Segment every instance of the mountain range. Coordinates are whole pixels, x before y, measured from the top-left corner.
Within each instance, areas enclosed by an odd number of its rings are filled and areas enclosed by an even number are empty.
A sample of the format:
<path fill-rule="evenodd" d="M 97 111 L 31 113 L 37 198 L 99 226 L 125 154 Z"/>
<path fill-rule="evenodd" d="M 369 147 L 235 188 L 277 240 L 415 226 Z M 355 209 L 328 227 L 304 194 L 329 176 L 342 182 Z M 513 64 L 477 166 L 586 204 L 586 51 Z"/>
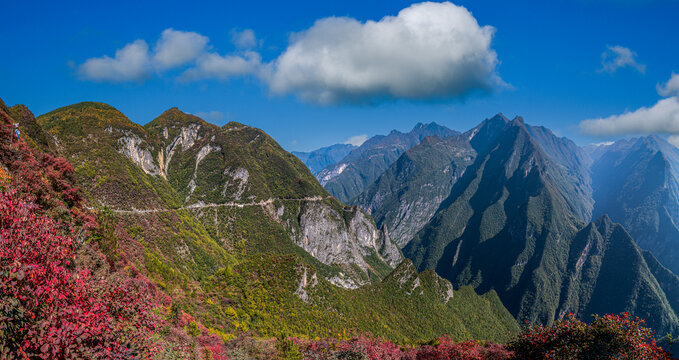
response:
<path fill-rule="evenodd" d="M 676 251 L 675 221 L 671 215 L 676 203 L 675 148 L 662 139 L 651 137 L 616 143 L 603 149 L 581 148 L 568 139 L 555 136 L 549 129 L 527 125 L 521 118 L 510 120 L 499 114 L 465 133 L 445 138 L 430 137 L 405 152 L 372 184 L 356 198 L 358 203 L 421 270 L 432 269 L 458 286 L 472 285 L 480 292 L 495 290 L 511 313 L 521 322 L 550 323 L 570 312 L 585 320 L 592 313 L 627 311 L 644 318 L 660 333 L 676 332 L 679 326 L 677 301 Z"/>
<path fill-rule="evenodd" d="M 424 342 L 447 332 L 456 339 L 506 340 L 524 322 L 549 324 L 571 312 L 583 320 L 594 314 L 627 312 L 645 319 L 660 335 L 679 332 L 679 278 L 677 272 L 679 149 L 654 136 L 583 148 L 543 127 L 527 125 L 520 116 L 510 120 L 499 113 L 462 134 L 434 123 L 416 125 L 411 132 L 372 137 L 359 147 L 335 146 L 306 154 L 290 154 L 263 131 L 234 121 L 220 127 L 172 107 L 147 124 L 141 127 L 109 104 L 90 102 L 72 104 L 36 117 L 24 106 L 7 107 L 0 101 L 0 115 L 20 124 L 25 141 L 40 151 L 62 155 L 75 167 L 74 181 L 102 223 L 111 223 L 118 242 L 114 255 L 134 263 L 176 304 L 207 327 L 231 336 L 253 333 L 263 336 L 286 334 L 311 337 L 368 332 L 404 343 Z"/>
<path fill-rule="evenodd" d="M 353 199 L 357 196 L 382 174 L 401 154 L 427 137 L 435 135 L 440 137 L 444 137 L 456 134 L 457 132 L 435 123 L 424 124 L 419 122 L 410 132 L 404 133 L 394 130 L 385 136 L 381 135 L 375 136 L 369 139 L 338 162 L 322 169 L 316 176 L 323 187 L 327 189 L 329 193 L 344 203 L 353 203 Z"/>
<path fill-rule="evenodd" d="M 285 151 L 263 131 L 233 121 L 220 128 L 172 107 L 144 126 L 137 125 L 112 106 L 102 103 L 86 102 L 60 108 L 35 118 L 25 106 L 2 107 L 0 111 L 19 125 L 25 141 L 41 151 L 63 155 L 73 164 L 75 181 L 101 223 L 110 224 L 116 240 L 111 259 L 124 258 L 146 274 L 183 311 L 225 338 L 248 334 L 277 337 L 283 331 L 289 335 L 313 337 L 359 334 L 368 332 L 405 343 L 424 341 L 445 333 L 457 339 L 482 339 L 503 341 L 519 327 L 493 290 L 479 296 L 472 287 L 453 288 L 452 284 L 432 271 L 418 273 L 411 261 L 404 258 L 387 233 L 377 228 L 371 217 L 356 206 L 346 206 L 329 194 L 297 157 Z"/>
<path fill-rule="evenodd" d="M 357 146 L 350 144 L 336 144 L 330 146 L 321 148 L 310 152 L 299 152 L 293 151 L 292 154 L 298 157 L 310 170 L 314 174 L 316 174 L 326 167 L 333 165 L 340 161 L 353 150 L 357 148 Z"/>

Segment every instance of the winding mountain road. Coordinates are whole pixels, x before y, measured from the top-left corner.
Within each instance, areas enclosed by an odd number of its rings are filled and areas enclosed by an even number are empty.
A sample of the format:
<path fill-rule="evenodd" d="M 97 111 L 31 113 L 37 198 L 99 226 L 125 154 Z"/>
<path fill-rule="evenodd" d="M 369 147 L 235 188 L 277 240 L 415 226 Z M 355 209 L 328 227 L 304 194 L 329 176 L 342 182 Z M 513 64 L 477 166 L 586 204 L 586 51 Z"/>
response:
<path fill-rule="evenodd" d="M 229 207 L 233 207 L 242 208 L 248 206 L 264 206 L 272 204 L 276 201 L 297 201 L 301 202 L 312 201 L 322 201 L 326 199 L 332 198 L 332 196 L 320 197 L 322 196 L 313 196 L 315 197 L 295 198 L 272 198 L 256 202 L 242 203 L 233 202 L 214 204 L 216 203 L 211 203 L 207 204 L 199 203 L 187 206 L 176 208 L 152 209 L 134 209 L 130 210 L 110 209 L 110 212 L 122 214 L 140 214 L 151 213 L 168 212 L 182 210 L 190 210 L 206 208 Z M 97 209 L 93 207 L 89 207 L 88 209 L 96 211 Z"/>

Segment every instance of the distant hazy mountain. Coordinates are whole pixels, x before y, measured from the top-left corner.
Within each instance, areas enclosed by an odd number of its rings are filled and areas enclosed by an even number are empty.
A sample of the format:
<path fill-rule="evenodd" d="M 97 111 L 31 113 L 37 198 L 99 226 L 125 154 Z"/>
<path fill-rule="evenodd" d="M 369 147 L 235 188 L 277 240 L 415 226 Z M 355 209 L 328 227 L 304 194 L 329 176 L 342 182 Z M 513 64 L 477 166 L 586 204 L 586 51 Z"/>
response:
<path fill-rule="evenodd" d="M 585 222 L 592 203 L 587 172 L 588 156 L 568 141 L 554 137 L 547 129 L 526 126 L 520 118 L 509 121 L 501 116 L 497 116 L 464 134 L 477 156 L 453 184 L 448 197 L 441 202 L 435 214 L 404 248 L 404 254 L 412 259 L 419 270 L 434 269 L 442 276 L 451 280 L 455 286 L 471 285 L 481 292 L 494 289 L 510 312 L 520 321 L 550 323 L 570 311 L 583 319 L 594 313 L 628 312 L 646 318 L 649 324 L 661 333 L 679 330 L 676 301 L 670 298 L 679 283 L 658 265 L 652 254 L 644 254 L 622 226 L 615 224 L 605 216 L 592 223 Z"/>
<path fill-rule="evenodd" d="M 334 196 L 343 202 L 348 203 L 363 191 L 373 182 L 394 162 L 408 149 L 420 143 L 424 138 L 435 135 L 441 138 L 458 134 L 457 132 L 435 123 L 424 124 L 418 123 L 409 133 L 402 133 L 395 130 L 385 136 L 380 135 L 370 138 L 359 147 L 351 152 L 339 162 L 323 169 L 316 176 L 322 185 Z"/>
<path fill-rule="evenodd" d="M 402 247 L 430 220 L 443 200 L 448 196 L 453 185 L 475 158 L 476 153 L 467 139 L 462 134 L 441 139 L 437 136 L 427 137 L 419 144 L 408 150 L 356 199 L 356 203 L 373 217 L 378 226 L 387 230 L 392 240 Z"/>
<path fill-rule="evenodd" d="M 356 203 L 373 216 L 379 227 L 386 226 L 392 239 L 401 246 L 405 245 L 435 213 L 441 203 L 449 194 L 453 184 L 475 158 L 477 154 L 470 142 L 474 137 L 478 149 L 493 143 L 495 135 L 510 122 L 501 113 L 463 134 L 442 139 L 428 138 L 420 144 L 407 151 L 356 199 Z M 563 171 L 563 181 L 558 181 L 563 193 L 569 194 L 568 206 L 582 221 L 589 221 L 592 209 L 591 179 L 589 175 L 590 156 L 569 139 L 556 137 L 548 128 L 525 125 L 530 135 Z"/>
<path fill-rule="evenodd" d="M 675 273 L 679 275 L 679 149 L 660 138 L 652 136 L 629 140 L 623 140 L 602 148 L 598 157 L 592 167 L 595 206 L 594 215 L 608 214 L 612 220 L 621 223 L 634 238 L 639 246 L 652 252 L 659 261 Z"/>
<path fill-rule="evenodd" d="M 330 146 L 321 148 L 310 152 L 299 152 L 293 151 L 292 153 L 300 159 L 310 170 L 314 174 L 316 174 L 324 168 L 335 164 L 341 160 L 354 149 L 358 147 L 351 144 L 336 144 Z"/>

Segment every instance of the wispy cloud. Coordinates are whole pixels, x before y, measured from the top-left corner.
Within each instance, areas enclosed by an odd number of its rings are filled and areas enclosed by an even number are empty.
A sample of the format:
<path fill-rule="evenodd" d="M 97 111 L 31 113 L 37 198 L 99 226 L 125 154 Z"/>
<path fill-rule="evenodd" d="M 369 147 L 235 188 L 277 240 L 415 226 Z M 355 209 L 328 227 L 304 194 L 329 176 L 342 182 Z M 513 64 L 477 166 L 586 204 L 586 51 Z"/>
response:
<path fill-rule="evenodd" d="M 246 29 L 242 31 L 232 31 L 232 42 L 239 48 L 245 49 L 249 49 L 257 46 L 257 39 L 253 30 L 249 29 Z"/>
<path fill-rule="evenodd" d="M 262 68 L 261 56 L 256 52 L 250 50 L 240 54 L 222 55 L 215 53 L 206 53 L 198 58 L 194 67 L 187 69 L 178 79 L 181 81 L 194 81 L 208 79 L 227 80 L 235 76 L 252 75 L 257 75 L 261 72 Z"/>
<path fill-rule="evenodd" d="M 167 29 L 162 32 L 160 40 L 156 44 L 154 50 L 153 60 L 155 67 L 159 70 L 163 70 L 181 66 L 191 62 L 206 51 L 206 47 L 209 40 L 207 37 L 194 32 L 188 32 L 178 31 L 171 29 Z"/>
<path fill-rule="evenodd" d="M 355 146 L 359 146 L 363 144 L 368 138 L 368 135 L 364 134 L 353 136 L 345 140 L 344 144 L 350 144 Z"/>
<path fill-rule="evenodd" d="M 204 120 L 208 122 L 214 123 L 218 123 L 225 119 L 225 114 L 219 111 L 211 110 L 213 111 L 198 112 L 193 115 L 195 115 Z"/>
<path fill-rule="evenodd" d="M 598 70 L 601 72 L 606 72 L 612 74 L 621 68 L 630 67 L 643 74 L 646 69 L 646 65 L 637 62 L 637 54 L 629 48 L 617 45 L 618 46 L 607 46 L 607 50 L 601 54 L 602 62 L 601 60 L 602 68 Z"/>
<path fill-rule="evenodd" d="M 658 85 L 658 93 L 666 97 L 660 100 L 654 105 L 650 107 L 642 107 L 633 111 L 628 111 L 622 114 L 602 118 L 590 119 L 582 121 L 579 126 L 581 131 L 586 134 L 598 136 L 659 133 L 666 134 L 679 135 L 679 76 L 673 73 L 670 79 L 665 85 Z"/>
<path fill-rule="evenodd" d="M 679 75 L 673 72 L 670 79 L 663 85 L 659 84 L 656 87 L 659 94 L 666 97 L 673 96 L 679 96 Z"/>
<path fill-rule="evenodd" d="M 150 76 L 152 69 L 149 57 L 149 48 L 147 43 L 143 40 L 137 40 L 118 50 L 117 50 L 114 57 L 105 56 L 97 58 L 90 58 L 77 68 L 78 74 L 81 79 L 102 82 L 111 82 L 142 81 Z"/>

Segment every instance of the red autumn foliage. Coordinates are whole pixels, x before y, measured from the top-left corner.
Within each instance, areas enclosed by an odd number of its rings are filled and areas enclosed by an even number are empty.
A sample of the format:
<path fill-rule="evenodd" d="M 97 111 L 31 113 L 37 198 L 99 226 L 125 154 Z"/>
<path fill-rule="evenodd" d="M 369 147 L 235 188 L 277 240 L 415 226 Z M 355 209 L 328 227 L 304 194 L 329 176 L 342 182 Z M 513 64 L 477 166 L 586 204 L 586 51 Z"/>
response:
<path fill-rule="evenodd" d="M 403 348 L 391 342 L 367 335 L 344 341 L 321 340 L 302 345 L 306 359 L 366 359 L 375 360 L 379 359 L 398 360 L 506 360 L 512 358 L 512 353 L 502 345 L 489 343 L 484 344 L 474 341 L 454 342 L 449 336 L 442 336 L 435 340 L 432 345 L 424 345 L 417 347 Z"/>
<path fill-rule="evenodd" d="M 74 168 L 66 159 L 42 152 L 29 146 L 23 141 L 17 141 L 13 134 L 11 125 L 5 124 L 0 124 L 0 163 L 5 165 L 11 176 L 11 187 L 15 190 L 17 197 L 30 196 L 32 202 L 39 206 L 38 210 L 68 222 L 75 219 L 78 224 L 84 225 L 86 229 L 96 228 L 96 222 L 91 214 L 85 210 L 86 203 L 80 191 L 74 184 Z"/>
<path fill-rule="evenodd" d="M 6 359 L 43 358 L 47 359 L 76 358 L 101 359 L 115 357 L 122 359 L 139 357 L 148 347 L 149 336 L 160 323 L 151 310 L 153 303 L 143 281 L 131 278 L 121 278 L 119 282 L 93 279 L 87 270 L 78 269 L 74 267 L 75 252 L 73 239 L 63 231 L 61 224 L 50 218 L 36 213 L 37 205 L 18 200 L 9 192 L 1 192 L 0 197 L 0 342 L 0 357 Z"/>
<path fill-rule="evenodd" d="M 591 323 L 585 323 L 575 319 L 573 315 L 569 315 L 552 326 L 527 326 L 521 336 L 508 346 L 515 352 L 517 358 L 529 360 L 538 359 L 597 359 L 646 360 L 670 360 L 671 355 L 657 346 L 652 330 L 644 326 L 644 320 L 637 318 L 632 318 L 627 312 L 620 315 L 595 316 Z"/>

